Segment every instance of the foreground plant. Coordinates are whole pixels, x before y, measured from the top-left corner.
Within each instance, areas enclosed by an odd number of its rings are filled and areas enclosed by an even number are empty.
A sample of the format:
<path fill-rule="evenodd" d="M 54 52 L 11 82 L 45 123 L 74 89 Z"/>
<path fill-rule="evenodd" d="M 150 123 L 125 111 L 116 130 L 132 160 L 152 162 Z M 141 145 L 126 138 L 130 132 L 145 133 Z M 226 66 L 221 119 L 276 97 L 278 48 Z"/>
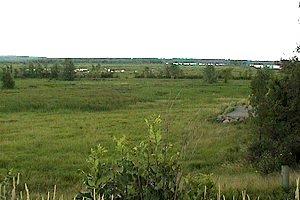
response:
<path fill-rule="evenodd" d="M 91 153 L 87 160 L 89 167 L 89 171 L 84 173 L 84 184 L 86 185 L 88 192 L 79 194 L 77 199 L 84 198 L 88 198 L 93 199 L 93 196 L 100 196 L 104 199 L 194 199 L 208 199 L 214 196 L 214 185 L 208 176 L 199 174 L 196 176 L 184 175 L 180 161 L 181 156 L 179 152 L 172 154 L 170 150 L 172 145 L 163 141 L 162 137 L 161 122 L 160 115 L 152 120 L 146 120 L 148 128 L 148 137 L 138 145 L 133 147 L 129 146 L 125 137 L 119 139 L 115 139 L 116 143 L 116 148 L 120 154 L 120 158 L 109 163 L 105 158 L 106 149 L 99 144 L 95 149 L 91 149 Z"/>

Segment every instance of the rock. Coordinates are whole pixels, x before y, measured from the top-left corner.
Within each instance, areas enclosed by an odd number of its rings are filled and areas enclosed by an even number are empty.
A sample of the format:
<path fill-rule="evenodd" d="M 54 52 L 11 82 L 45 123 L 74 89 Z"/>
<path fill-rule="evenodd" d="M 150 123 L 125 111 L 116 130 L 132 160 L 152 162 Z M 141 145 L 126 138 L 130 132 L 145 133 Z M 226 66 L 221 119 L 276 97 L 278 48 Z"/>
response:
<path fill-rule="evenodd" d="M 229 119 L 225 119 L 222 123 L 229 123 L 231 121 Z"/>
<path fill-rule="evenodd" d="M 217 117 L 217 122 L 222 123 L 239 122 L 243 121 L 249 117 L 249 113 L 248 113 L 252 108 L 251 106 L 243 105 L 239 106 L 235 106 L 237 107 L 231 112 L 227 114 L 219 115 Z"/>

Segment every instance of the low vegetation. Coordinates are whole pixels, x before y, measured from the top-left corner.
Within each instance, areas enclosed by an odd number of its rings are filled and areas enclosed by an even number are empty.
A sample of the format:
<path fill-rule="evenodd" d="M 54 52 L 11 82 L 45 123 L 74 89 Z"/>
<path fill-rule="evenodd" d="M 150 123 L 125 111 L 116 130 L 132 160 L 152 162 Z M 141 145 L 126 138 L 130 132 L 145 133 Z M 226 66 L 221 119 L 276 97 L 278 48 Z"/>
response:
<path fill-rule="evenodd" d="M 183 171 L 182 164 L 182 158 L 185 153 L 183 148 L 175 153 L 171 153 L 172 144 L 165 142 L 162 136 L 161 121 L 160 115 L 146 122 L 148 127 L 148 135 L 146 139 L 134 147 L 130 147 L 125 137 L 120 138 L 115 140 L 118 153 L 118 158 L 108 163 L 104 155 L 108 152 L 105 148 L 99 145 L 94 149 L 92 149 L 87 161 L 89 164 L 89 171 L 84 172 L 85 177 L 84 182 L 87 187 L 88 191 L 77 196 L 90 198 L 94 195 L 104 197 L 104 199 L 157 199 L 208 199 L 216 196 L 214 184 L 207 176 L 200 174 L 192 176 Z"/>
<path fill-rule="evenodd" d="M 66 199 L 72 199 L 76 193 L 85 189 L 82 185 L 82 175 L 78 170 L 86 172 L 84 178 L 88 191 L 85 195 L 103 194 L 101 188 L 110 184 L 112 193 L 105 195 L 144 195 L 134 187 L 134 177 L 150 178 L 145 186 L 156 195 L 177 195 L 173 189 L 165 194 L 159 192 L 162 188 L 152 187 L 152 183 L 165 178 L 161 171 L 161 163 L 171 167 L 180 166 L 180 172 L 185 172 L 183 182 L 188 180 L 190 184 L 198 185 L 197 191 L 180 188 L 184 195 L 204 195 L 203 185 L 210 186 L 198 174 L 209 174 L 210 179 L 216 186 L 220 185 L 226 198 L 241 196 L 240 192 L 246 189 L 254 199 L 258 196 L 265 197 L 278 191 L 278 195 L 291 195 L 292 193 L 282 191 L 277 177 L 281 175 L 277 172 L 264 177 L 247 161 L 248 149 L 253 137 L 257 137 L 251 130 L 251 124 L 246 121 L 241 123 L 225 124 L 216 123 L 216 116 L 230 106 L 240 102 L 246 102 L 250 93 L 250 79 L 257 71 L 242 67 L 228 67 L 228 71 L 223 71 L 221 67 L 216 67 L 214 73 L 215 80 L 211 83 L 205 81 L 204 67 L 180 67 L 168 68 L 164 65 L 129 66 L 123 65 L 91 65 L 89 73 L 81 72 L 75 73 L 73 79 L 64 79 L 64 63 L 59 63 L 47 67 L 33 63 L 30 71 L 27 64 L 14 67 L 10 71 L 15 77 L 16 85 L 14 90 L 0 90 L 0 134 L 1 138 L 0 165 L 0 174 L 4 174 L 8 168 L 20 173 L 30 189 L 32 198 L 39 198 L 57 184 Z M 148 166 L 132 165 L 136 169 L 140 169 L 144 174 L 130 173 L 131 179 L 122 179 L 129 174 L 124 172 L 119 167 L 128 163 L 141 161 L 146 157 L 136 157 L 140 160 L 134 160 L 132 149 L 137 148 L 143 153 L 141 141 L 150 142 L 143 121 L 154 113 L 160 114 L 162 137 L 161 150 L 169 144 L 173 144 L 168 153 L 176 157 L 178 149 L 185 147 L 185 155 L 181 154 L 178 163 L 170 163 L 172 160 L 160 160 L 164 154 L 154 154 L 153 161 L 156 155 L 160 164 L 153 162 Z M 98 144 L 107 149 L 104 157 L 96 158 L 107 165 L 107 176 L 97 177 L 91 171 L 91 166 L 86 163 L 86 158 L 90 159 L 93 153 L 103 150 Z M 115 147 L 114 138 L 121 138 L 125 135 L 128 140 L 126 154 L 122 154 Z M 112 184 L 108 181 L 125 181 L 130 191 Z M 159 176 L 145 176 L 150 168 L 154 168 Z M 174 179 L 170 180 L 169 188 L 174 188 Z M 214 187 L 213 195 L 218 195 L 218 187 Z M 134 78 L 139 73 L 144 73 L 145 77 Z M 292 171 L 293 176 L 298 177 L 297 171 Z M 76 70 L 81 66 L 73 63 Z M 94 151 L 88 158 L 91 147 Z M 107 71 L 114 68 L 114 72 Z M 165 77 L 169 69 L 169 76 Z M 96 180 L 97 184 L 91 185 Z"/>

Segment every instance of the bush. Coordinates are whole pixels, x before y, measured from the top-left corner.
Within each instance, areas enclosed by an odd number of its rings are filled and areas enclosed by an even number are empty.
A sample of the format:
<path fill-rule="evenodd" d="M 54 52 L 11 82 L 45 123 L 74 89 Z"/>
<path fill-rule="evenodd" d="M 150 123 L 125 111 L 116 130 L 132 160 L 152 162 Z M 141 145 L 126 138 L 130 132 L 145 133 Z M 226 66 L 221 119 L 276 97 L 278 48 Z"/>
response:
<path fill-rule="evenodd" d="M 205 67 L 203 73 L 203 77 L 205 82 L 210 83 L 210 84 L 213 83 L 217 81 L 217 74 L 214 66 L 210 65 L 209 65 Z"/>
<path fill-rule="evenodd" d="M 232 79 L 233 77 L 233 73 L 232 75 L 233 68 L 224 68 L 226 69 L 222 69 L 220 72 L 221 79 L 222 78 L 224 79 L 224 83 L 227 83 L 229 79 Z"/>
<path fill-rule="evenodd" d="M 10 67 L 12 66 L 8 67 L 5 69 L 3 69 L 2 80 L 2 88 L 7 89 L 13 89 L 15 86 L 15 82 L 12 75 L 11 70 L 12 72 L 12 67 Z"/>
<path fill-rule="evenodd" d="M 64 68 L 63 75 L 63 79 L 67 81 L 73 81 L 75 78 L 75 66 L 73 62 L 71 60 L 67 59 L 64 62 Z"/>
<path fill-rule="evenodd" d="M 180 153 L 171 154 L 170 150 L 173 146 L 162 141 L 161 120 L 159 116 L 150 121 L 146 121 L 149 133 L 147 140 L 143 141 L 138 145 L 132 148 L 128 146 L 125 136 L 119 139 L 115 139 L 116 143 L 116 148 L 119 152 L 120 158 L 109 163 L 105 159 L 106 149 L 100 145 L 90 151 L 91 153 L 88 158 L 89 172 L 83 172 L 84 176 L 84 182 L 88 192 L 81 193 L 77 196 L 91 198 L 94 192 L 106 199 L 137 199 L 198 199 L 205 196 L 208 198 L 214 196 L 214 185 L 209 176 L 201 175 L 189 175 L 183 176 L 182 167 L 180 163 Z"/>

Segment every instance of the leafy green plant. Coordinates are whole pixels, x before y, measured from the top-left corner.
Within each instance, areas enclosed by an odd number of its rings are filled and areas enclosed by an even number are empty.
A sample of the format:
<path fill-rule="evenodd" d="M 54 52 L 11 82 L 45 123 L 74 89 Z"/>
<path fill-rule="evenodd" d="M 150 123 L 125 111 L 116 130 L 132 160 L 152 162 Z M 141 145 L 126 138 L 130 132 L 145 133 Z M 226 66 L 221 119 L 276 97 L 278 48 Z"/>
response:
<path fill-rule="evenodd" d="M 115 139 L 116 143 L 116 148 L 122 157 L 110 163 L 105 160 L 105 154 L 107 150 L 99 144 L 95 149 L 92 149 L 87 161 L 89 165 L 89 171 L 84 173 L 84 183 L 87 187 L 88 193 L 81 193 L 86 197 L 91 198 L 93 191 L 105 198 L 126 199 L 183 199 L 187 198 L 194 199 L 198 199 L 198 197 L 209 197 L 214 194 L 214 185 L 208 176 L 200 175 L 194 176 L 188 175 L 184 176 L 180 160 L 180 153 L 171 154 L 172 145 L 164 142 L 162 138 L 161 121 L 159 116 L 150 120 L 146 120 L 149 134 L 147 140 L 143 141 L 138 145 L 131 148 L 128 144 L 126 138 Z"/>

